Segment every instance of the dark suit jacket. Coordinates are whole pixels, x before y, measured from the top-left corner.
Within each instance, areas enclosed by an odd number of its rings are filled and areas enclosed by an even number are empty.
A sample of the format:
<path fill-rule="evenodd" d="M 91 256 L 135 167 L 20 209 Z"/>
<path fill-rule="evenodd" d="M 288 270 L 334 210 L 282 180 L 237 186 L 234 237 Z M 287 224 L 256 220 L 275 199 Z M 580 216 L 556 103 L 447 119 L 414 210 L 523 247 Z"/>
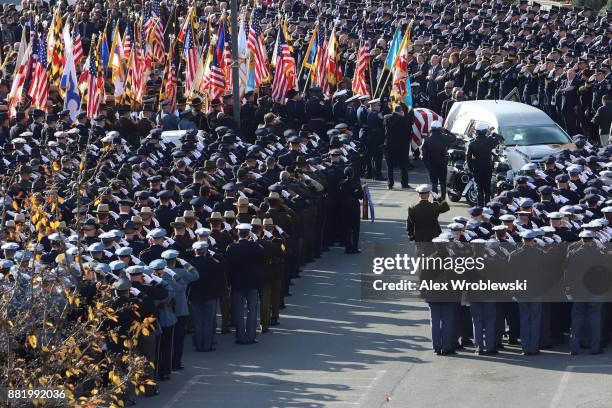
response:
<path fill-rule="evenodd" d="M 384 144 L 388 155 L 392 156 L 405 154 L 406 156 L 409 155 L 410 142 L 411 140 L 412 124 L 414 113 L 413 115 L 412 111 L 405 116 L 402 116 L 397 113 L 386 114 L 383 120 L 384 132 Z"/>
<path fill-rule="evenodd" d="M 448 203 L 444 201 L 440 203 L 436 202 L 432 202 L 425 200 L 420 200 L 419 203 L 409 207 L 407 221 L 406 225 L 408 234 L 410 238 L 417 242 L 429 242 L 441 233 L 441 229 L 438 220 L 439 215 L 450 210 Z"/>
<path fill-rule="evenodd" d="M 227 249 L 226 256 L 228 263 L 228 272 L 230 283 L 233 289 L 244 290 L 248 290 L 257 289 L 259 284 L 259 279 L 262 274 L 261 270 L 264 266 L 264 249 L 258 244 L 252 241 L 242 239 L 237 242 L 230 245 Z"/>

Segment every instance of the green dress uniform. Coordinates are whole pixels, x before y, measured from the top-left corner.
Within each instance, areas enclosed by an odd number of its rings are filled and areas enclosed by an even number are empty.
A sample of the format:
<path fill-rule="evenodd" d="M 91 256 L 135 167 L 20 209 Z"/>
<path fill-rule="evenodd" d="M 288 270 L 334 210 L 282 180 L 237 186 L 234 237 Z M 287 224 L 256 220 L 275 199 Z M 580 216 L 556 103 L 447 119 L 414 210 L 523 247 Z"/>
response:
<path fill-rule="evenodd" d="M 408 210 L 408 215 L 406 223 L 406 228 L 410 239 L 419 242 L 431 242 L 434 237 L 438 236 L 441 232 L 441 228 L 438 222 L 439 215 L 450 210 L 448 203 L 446 201 L 438 202 L 431 202 L 428 200 L 421 200 L 416 204 L 410 206 Z"/>

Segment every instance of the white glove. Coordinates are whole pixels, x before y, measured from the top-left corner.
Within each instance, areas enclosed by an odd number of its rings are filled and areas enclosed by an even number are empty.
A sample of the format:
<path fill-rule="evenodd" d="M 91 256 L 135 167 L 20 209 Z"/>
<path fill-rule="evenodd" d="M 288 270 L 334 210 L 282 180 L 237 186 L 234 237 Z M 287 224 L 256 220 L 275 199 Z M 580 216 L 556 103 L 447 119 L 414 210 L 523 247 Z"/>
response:
<path fill-rule="evenodd" d="M 138 296 L 140 294 L 140 290 L 136 289 L 138 288 L 132 287 L 130 289 L 130 293 L 134 296 Z"/>
<path fill-rule="evenodd" d="M 264 231 L 264 235 L 266 238 L 270 238 L 274 235 L 272 233 L 266 230 Z"/>
<path fill-rule="evenodd" d="M 165 268 L 164 271 L 166 273 L 171 277 L 172 277 L 173 279 L 176 274 L 175 272 L 168 268 Z"/>
<path fill-rule="evenodd" d="M 148 285 L 150 285 L 152 281 L 152 280 L 151 276 L 145 274 L 143 277 L 144 282 Z"/>
<path fill-rule="evenodd" d="M 160 283 L 162 280 L 159 276 L 155 275 L 150 275 L 150 276 L 156 283 Z"/>
<path fill-rule="evenodd" d="M 282 196 L 286 199 L 290 197 L 290 195 L 287 191 L 283 190 L 281 192 Z"/>
<path fill-rule="evenodd" d="M 275 226 L 276 230 L 281 234 L 285 233 L 284 232 L 284 231 L 281 227 L 277 226 Z"/>
<path fill-rule="evenodd" d="M 181 258 L 177 258 L 177 262 L 182 266 L 186 266 L 185 265 L 187 262 Z"/>

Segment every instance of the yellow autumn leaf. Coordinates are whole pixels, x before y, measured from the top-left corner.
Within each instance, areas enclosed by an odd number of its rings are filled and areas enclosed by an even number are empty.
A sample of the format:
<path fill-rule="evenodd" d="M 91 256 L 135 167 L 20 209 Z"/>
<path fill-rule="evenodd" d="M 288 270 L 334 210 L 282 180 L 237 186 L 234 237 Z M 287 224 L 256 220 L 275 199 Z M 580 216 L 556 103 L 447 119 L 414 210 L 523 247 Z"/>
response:
<path fill-rule="evenodd" d="M 145 387 L 142 385 L 141 384 L 138 388 L 139 391 L 144 393 L 145 391 Z"/>
<path fill-rule="evenodd" d="M 36 348 L 37 346 L 37 337 L 35 335 L 32 335 L 28 336 L 28 343 L 32 348 Z"/>
<path fill-rule="evenodd" d="M 92 395 L 97 395 L 99 391 L 97 391 L 99 390 L 94 388 L 91 392 Z"/>
<path fill-rule="evenodd" d="M 148 380 L 146 380 L 145 383 L 147 385 L 156 385 L 156 382 L 150 379 Z"/>
<path fill-rule="evenodd" d="M 57 172 L 59 172 L 61 168 L 59 163 L 57 161 L 53 161 L 52 166 L 53 170 Z"/>
<path fill-rule="evenodd" d="M 85 162 L 80 162 L 80 163 L 79 167 L 81 171 L 85 170 Z"/>
<path fill-rule="evenodd" d="M 127 348 L 131 348 L 132 344 L 130 340 L 128 339 L 127 339 L 123 341 L 123 346 Z"/>
<path fill-rule="evenodd" d="M 147 336 L 151 335 L 150 334 L 150 332 L 148 328 L 144 327 L 142 329 L 142 335 Z"/>
<path fill-rule="evenodd" d="M 93 309 L 90 306 L 88 309 L 88 318 L 90 321 L 94 320 L 95 315 L 94 317 Z"/>
<path fill-rule="evenodd" d="M 17 211 L 19 210 L 19 206 L 17 202 L 15 201 L 13 201 L 12 205 L 13 209 Z"/>

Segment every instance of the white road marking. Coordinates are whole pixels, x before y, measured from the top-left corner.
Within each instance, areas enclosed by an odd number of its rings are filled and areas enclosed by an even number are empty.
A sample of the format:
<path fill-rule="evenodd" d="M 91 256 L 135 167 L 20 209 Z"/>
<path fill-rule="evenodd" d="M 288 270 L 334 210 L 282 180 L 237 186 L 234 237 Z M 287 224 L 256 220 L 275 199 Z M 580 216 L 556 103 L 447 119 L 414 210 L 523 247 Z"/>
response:
<path fill-rule="evenodd" d="M 199 379 L 205 376 L 206 375 L 196 375 L 190 379 L 173 397 L 172 399 L 165 404 L 163 408 L 171 408 L 178 402 L 181 397 L 185 395 L 192 386 L 196 384 Z"/>
<path fill-rule="evenodd" d="M 565 392 L 567 385 L 572 374 L 576 368 L 595 368 L 612 367 L 612 365 L 568 365 L 565 370 L 550 404 L 550 408 L 557 408 L 559 407 Z"/>
<path fill-rule="evenodd" d="M 201 385 L 212 385 L 208 382 L 199 382 L 206 377 L 213 377 L 217 380 L 225 378 L 236 380 L 238 378 L 247 382 L 240 384 L 233 383 L 228 384 L 223 382 L 219 383 L 215 382 L 215 385 L 222 385 L 222 390 L 206 390 L 207 401 L 211 402 L 220 398 L 224 400 L 227 396 L 227 386 L 233 386 L 231 399 L 247 400 L 252 397 L 236 394 L 241 392 L 233 387 L 248 387 L 253 384 L 248 383 L 249 375 L 243 375 L 237 373 L 230 375 L 202 374 L 193 376 L 162 408 L 172 408 L 181 406 L 180 401 L 188 394 L 192 393 L 194 388 L 201 390 Z M 358 398 L 357 401 L 327 401 L 326 404 L 336 404 L 349 405 L 358 407 L 362 406 L 371 392 L 388 370 L 377 370 L 373 378 L 371 376 L 371 371 L 366 371 L 364 376 L 346 375 L 341 376 L 343 384 L 347 385 L 349 392 L 342 392 L 340 398 L 346 398 L 350 397 L 350 390 L 357 391 Z M 270 386 L 281 387 L 284 385 L 293 386 L 291 381 L 285 381 L 280 379 L 269 384 Z M 368 380 L 367 385 L 351 385 L 350 382 Z M 300 374 L 300 381 L 309 381 L 310 375 Z M 321 379 L 320 374 L 312 373 L 312 379 Z M 247 389 L 243 391 L 249 394 L 255 392 Z M 217 393 L 222 393 L 222 396 L 216 397 Z M 259 386 L 265 386 L 265 384 L 255 384 Z M 312 389 L 317 389 L 317 386 L 313 386 Z M 198 401 L 190 399 L 191 402 Z M 275 380 L 271 376 L 270 380 Z"/>

